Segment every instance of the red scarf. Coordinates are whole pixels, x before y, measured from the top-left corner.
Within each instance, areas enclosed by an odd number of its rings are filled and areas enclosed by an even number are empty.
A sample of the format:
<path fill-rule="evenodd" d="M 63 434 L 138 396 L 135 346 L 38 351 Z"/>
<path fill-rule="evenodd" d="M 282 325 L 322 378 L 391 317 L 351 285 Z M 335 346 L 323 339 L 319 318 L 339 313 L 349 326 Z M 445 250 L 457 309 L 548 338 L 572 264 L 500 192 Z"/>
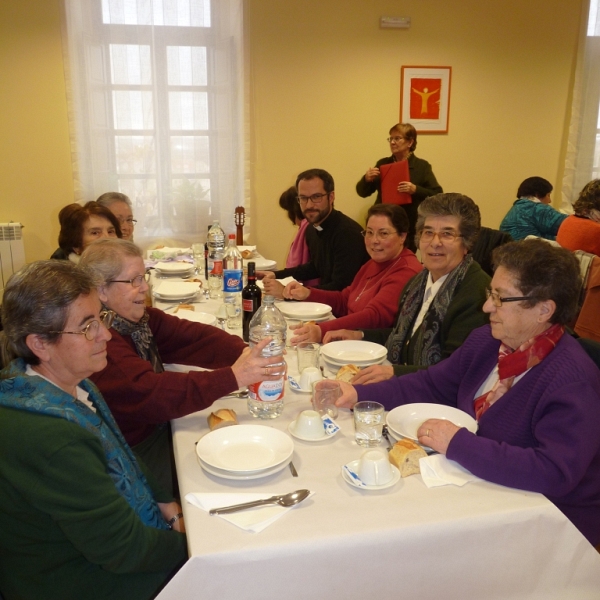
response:
<path fill-rule="evenodd" d="M 498 368 L 499 379 L 491 390 L 483 394 L 474 400 L 474 407 L 476 418 L 478 422 L 488 408 L 511 388 L 515 378 L 541 362 L 554 348 L 564 333 L 564 327 L 559 324 L 555 324 L 540 334 L 523 343 L 518 349 L 514 351 L 502 342 L 499 349 Z"/>

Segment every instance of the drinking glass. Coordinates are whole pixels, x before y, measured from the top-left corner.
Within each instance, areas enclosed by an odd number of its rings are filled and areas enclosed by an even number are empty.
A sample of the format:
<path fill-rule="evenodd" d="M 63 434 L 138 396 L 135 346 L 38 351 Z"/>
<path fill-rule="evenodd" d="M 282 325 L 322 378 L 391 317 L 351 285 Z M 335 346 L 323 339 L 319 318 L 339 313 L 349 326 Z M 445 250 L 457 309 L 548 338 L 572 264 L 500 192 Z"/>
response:
<path fill-rule="evenodd" d="M 296 346 L 297 353 L 298 373 L 301 375 L 305 368 L 310 367 L 319 367 L 319 344 L 315 343 L 303 342 Z"/>
<path fill-rule="evenodd" d="M 314 410 L 318 412 L 322 415 L 326 414 L 335 419 L 338 415 L 338 409 L 335 405 L 335 401 L 342 395 L 340 382 L 328 380 L 321 380 L 313 383 L 313 388 L 312 402 Z"/>
<path fill-rule="evenodd" d="M 384 421 L 384 406 L 379 403 L 371 401 L 362 401 L 356 403 L 354 407 L 355 439 L 358 445 L 365 447 L 371 447 L 379 445 L 382 438 L 382 432 Z"/>
<path fill-rule="evenodd" d="M 193 257 L 196 274 L 200 275 L 204 269 L 204 258 L 205 248 L 204 244 L 200 243 L 193 243 L 192 246 Z"/>

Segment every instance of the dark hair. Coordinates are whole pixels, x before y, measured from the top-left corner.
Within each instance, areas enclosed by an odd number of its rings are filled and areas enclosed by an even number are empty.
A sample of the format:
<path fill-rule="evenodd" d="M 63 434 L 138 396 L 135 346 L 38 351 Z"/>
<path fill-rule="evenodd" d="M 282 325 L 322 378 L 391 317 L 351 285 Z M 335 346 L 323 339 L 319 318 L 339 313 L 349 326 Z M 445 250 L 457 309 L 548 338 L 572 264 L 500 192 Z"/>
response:
<path fill-rule="evenodd" d="M 416 238 L 417 246 L 427 217 L 444 216 L 453 216 L 458 217 L 460 233 L 462 237 L 462 241 L 468 252 L 471 251 L 479 233 L 481 226 L 481 222 L 480 211 L 476 203 L 470 198 L 464 195 L 457 193 L 440 193 L 425 199 L 418 207 L 418 217 L 416 227 Z"/>
<path fill-rule="evenodd" d="M 409 225 L 408 217 L 405 211 L 400 205 L 388 204 L 379 203 L 381 204 L 376 204 L 370 207 L 367 214 L 367 224 L 370 217 L 377 215 L 386 216 L 398 233 L 408 233 Z"/>
<path fill-rule="evenodd" d="M 323 181 L 323 185 L 325 192 L 329 194 L 334 191 L 334 181 L 332 176 L 326 171 L 322 169 L 313 168 L 305 171 L 299 174 L 296 180 L 296 190 L 298 187 L 298 185 L 301 180 L 311 180 L 315 178 L 319 178 Z"/>
<path fill-rule="evenodd" d="M 515 284 L 523 296 L 532 296 L 531 300 L 522 301 L 522 307 L 531 308 L 541 301 L 552 300 L 556 303 L 556 309 L 550 320 L 551 323 L 565 324 L 571 321 L 577 313 L 582 282 L 580 274 L 579 262 L 571 251 L 551 244 L 546 241 L 537 239 L 510 242 L 497 248 L 493 251 L 493 262 L 496 269 L 501 266 L 508 270 L 515 279 Z"/>
<path fill-rule="evenodd" d="M 279 199 L 279 206 L 287 211 L 287 216 L 294 225 L 296 224 L 296 219 L 302 220 L 304 217 L 297 198 L 297 189 L 292 186 L 282 193 Z"/>
<path fill-rule="evenodd" d="M 61 249 L 68 255 L 78 249 L 82 250 L 84 225 L 92 215 L 102 217 L 109 221 L 115 228 L 117 237 L 122 238 L 122 234 L 119 222 L 115 215 L 107 208 L 93 201 L 91 201 L 82 206 L 76 203 L 65 206 L 59 213 L 59 220 L 61 227 L 58 242 Z"/>
<path fill-rule="evenodd" d="M 133 208 L 132 203 L 129 197 L 123 193 L 115 192 L 106 192 L 97 198 L 96 202 L 102 206 L 109 208 L 113 203 L 118 202 L 123 202 L 127 204 L 131 210 Z"/>
<path fill-rule="evenodd" d="M 553 191 L 553 187 L 548 180 L 536 176 L 525 179 L 520 185 L 517 192 L 517 198 L 525 198 L 534 197 L 539 199 L 543 198 Z"/>
<path fill-rule="evenodd" d="M 582 190 L 578 198 L 573 205 L 573 208 L 576 215 L 581 216 L 587 216 L 593 210 L 600 210 L 600 179 L 596 179 L 587 183 Z"/>
<path fill-rule="evenodd" d="M 4 291 L 2 309 L 2 323 L 4 328 L 6 359 L 21 357 L 29 364 L 38 365 L 40 361 L 27 345 L 26 339 L 29 334 L 38 334 L 51 343 L 56 343 L 60 334 L 48 332 L 63 330 L 67 321 L 70 305 L 81 296 L 87 296 L 100 282 L 88 271 L 75 265 L 69 261 L 46 260 L 30 263 L 11 276 Z"/>
<path fill-rule="evenodd" d="M 398 123 L 391 128 L 389 132 L 390 136 L 394 132 L 398 133 L 408 141 L 412 141 L 413 142 L 410 149 L 413 153 L 417 146 L 417 132 L 413 125 L 409 123 Z"/>

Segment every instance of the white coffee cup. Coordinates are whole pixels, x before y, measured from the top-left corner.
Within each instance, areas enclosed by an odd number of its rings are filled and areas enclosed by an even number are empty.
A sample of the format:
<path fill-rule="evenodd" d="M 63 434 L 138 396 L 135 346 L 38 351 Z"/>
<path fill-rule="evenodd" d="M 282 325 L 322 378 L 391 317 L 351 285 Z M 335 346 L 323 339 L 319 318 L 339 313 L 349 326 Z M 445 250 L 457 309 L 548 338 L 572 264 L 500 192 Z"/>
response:
<path fill-rule="evenodd" d="M 319 368 L 315 367 L 308 367 L 303 370 L 301 374 L 299 383 L 302 390 L 309 391 L 312 389 L 312 385 L 314 382 L 322 380 L 323 378 L 322 374 Z"/>
<path fill-rule="evenodd" d="M 360 459 L 358 467 L 358 475 L 363 483 L 367 485 L 383 485 L 389 482 L 392 478 L 393 474 L 389 460 L 386 454 L 383 450 L 375 449 L 364 452 Z"/>
<path fill-rule="evenodd" d="M 324 424 L 318 412 L 313 410 L 305 410 L 298 415 L 294 429 L 294 433 L 302 437 L 310 439 L 319 439 L 325 436 Z"/>

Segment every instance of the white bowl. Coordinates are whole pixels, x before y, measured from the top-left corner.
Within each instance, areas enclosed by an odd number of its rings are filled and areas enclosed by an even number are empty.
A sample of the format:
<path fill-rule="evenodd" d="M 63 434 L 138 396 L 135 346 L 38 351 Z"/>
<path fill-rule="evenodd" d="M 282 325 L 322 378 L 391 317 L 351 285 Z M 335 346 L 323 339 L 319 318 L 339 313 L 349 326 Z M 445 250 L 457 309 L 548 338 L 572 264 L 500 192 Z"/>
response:
<path fill-rule="evenodd" d="M 414 403 L 396 407 L 387 414 L 386 421 L 389 428 L 395 433 L 401 436 L 417 441 L 417 431 L 423 422 L 429 419 L 435 419 L 448 420 L 460 427 L 465 427 L 471 432 L 475 434 L 478 428 L 478 424 L 476 420 L 465 412 L 456 408 L 445 405 L 430 403 Z"/>
<path fill-rule="evenodd" d="M 196 282 L 168 281 L 163 281 L 153 287 L 153 293 L 158 297 L 166 299 L 178 299 L 186 297 L 190 297 L 197 293 L 201 290 L 201 285 Z"/>
<path fill-rule="evenodd" d="M 277 304 L 277 306 L 281 313 L 288 318 L 306 320 L 314 320 L 320 318 L 324 318 L 331 312 L 332 308 L 331 306 L 325 304 L 313 302 L 281 302 Z"/>

